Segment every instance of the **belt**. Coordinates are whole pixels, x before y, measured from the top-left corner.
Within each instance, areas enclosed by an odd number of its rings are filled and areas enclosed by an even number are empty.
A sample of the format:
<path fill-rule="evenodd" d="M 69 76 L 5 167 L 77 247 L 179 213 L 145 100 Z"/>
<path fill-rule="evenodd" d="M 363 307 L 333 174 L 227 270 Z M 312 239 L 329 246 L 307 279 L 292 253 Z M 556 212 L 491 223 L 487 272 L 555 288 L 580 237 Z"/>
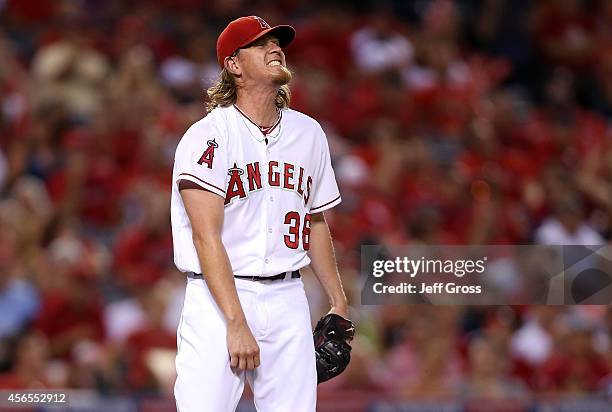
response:
<path fill-rule="evenodd" d="M 235 278 L 244 280 L 257 281 L 272 281 L 290 279 L 297 279 L 301 277 L 299 269 L 294 271 L 290 271 L 271 276 L 234 276 Z M 187 272 L 187 277 L 195 279 L 202 279 L 204 275 L 197 273 L 191 272 Z"/>

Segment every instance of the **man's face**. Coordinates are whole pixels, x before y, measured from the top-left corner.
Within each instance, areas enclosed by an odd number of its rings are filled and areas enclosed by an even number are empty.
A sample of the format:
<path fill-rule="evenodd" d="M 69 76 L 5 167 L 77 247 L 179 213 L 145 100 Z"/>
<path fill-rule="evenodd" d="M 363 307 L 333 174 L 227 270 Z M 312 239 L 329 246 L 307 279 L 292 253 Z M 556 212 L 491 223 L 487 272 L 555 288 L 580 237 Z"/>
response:
<path fill-rule="evenodd" d="M 278 86 L 286 84 L 291 80 L 291 73 L 286 67 L 285 55 L 279 45 L 278 39 L 271 35 L 266 35 L 245 47 L 239 50 L 237 55 L 231 59 L 235 60 L 237 68 L 237 73 L 241 78 L 243 82 L 264 82 L 269 81 Z"/>

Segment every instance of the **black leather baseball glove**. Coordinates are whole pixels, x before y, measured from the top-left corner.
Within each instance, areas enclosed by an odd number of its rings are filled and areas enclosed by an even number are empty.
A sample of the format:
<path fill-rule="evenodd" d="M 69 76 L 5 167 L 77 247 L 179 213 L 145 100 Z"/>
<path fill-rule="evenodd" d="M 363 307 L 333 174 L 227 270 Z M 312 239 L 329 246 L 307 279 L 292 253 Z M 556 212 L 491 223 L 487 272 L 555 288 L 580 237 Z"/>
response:
<path fill-rule="evenodd" d="M 353 339 L 355 328 L 352 321 L 336 314 L 328 314 L 318 321 L 313 334 L 314 338 L 318 383 L 324 382 L 342 373 L 350 362 L 351 347 L 348 342 Z"/>

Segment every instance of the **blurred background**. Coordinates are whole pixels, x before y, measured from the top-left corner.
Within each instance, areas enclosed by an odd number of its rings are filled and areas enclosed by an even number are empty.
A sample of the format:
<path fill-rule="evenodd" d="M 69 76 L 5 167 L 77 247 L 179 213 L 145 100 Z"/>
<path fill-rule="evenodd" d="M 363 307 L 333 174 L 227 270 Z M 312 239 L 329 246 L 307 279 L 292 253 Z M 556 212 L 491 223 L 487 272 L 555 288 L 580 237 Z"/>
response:
<path fill-rule="evenodd" d="M 342 376 L 319 387 L 320 411 L 503 410 L 541 410 L 547 405 L 564 405 L 565 410 L 605 410 L 612 398 L 612 310 L 607 306 L 498 306 L 494 307 L 360 306 L 360 244 L 610 244 L 612 223 L 612 0 L 380 0 L 373 2 L 290 0 L 249 1 L 241 0 L 0 0 L 0 388 L 77 388 L 95 402 L 98 411 L 173 411 L 175 335 L 186 280 L 174 269 L 168 212 L 174 148 L 188 126 L 204 116 L 204 90 L 218 74 L 215 53 L 216 36 L 231 19 L 255 13 L 273 24 L 292 23 L 299 34 L 285 52 L 294 74 L 292 107 L 320 120 L 327 134 L 344 203 L 327 213 L 341 271 L 358 328 L 351 365 Z M 329 309 L 312 276 L 305 275 L 314 320 Z M 240 410 L 252 410 L 246 394 Z"/>

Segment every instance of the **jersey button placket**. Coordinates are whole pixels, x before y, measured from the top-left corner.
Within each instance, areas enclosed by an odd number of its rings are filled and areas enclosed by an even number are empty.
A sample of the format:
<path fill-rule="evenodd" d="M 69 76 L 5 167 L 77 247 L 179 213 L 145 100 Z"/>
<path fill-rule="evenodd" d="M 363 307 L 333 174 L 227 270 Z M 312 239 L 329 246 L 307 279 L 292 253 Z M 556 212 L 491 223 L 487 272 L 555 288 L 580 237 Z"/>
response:
<path fill-rule="evenodd" d="M 270 256 L 271 251 L 274 249 L 273 240 L 270 235 L 273 233 L 272 226 L 273 226 L 274 212 L 272 203 L 274 199 L 269 184 L 268 176 L 270 171 L 269 168 L 270 155 L 271 151 L 268 145 L 266 146 L 263 155 L 265 159 L 264 163 L 267 167 L 268 175 L 267 173 L 264 185 L 266 191 L 267 201 L 264 202 L 264 208 L 265 218 L 264 227 L 269 235 L 265 237 L 265 248 L 263 269 L 265 273 L 269 274 L 268 268 L 271 261 Z"/>

